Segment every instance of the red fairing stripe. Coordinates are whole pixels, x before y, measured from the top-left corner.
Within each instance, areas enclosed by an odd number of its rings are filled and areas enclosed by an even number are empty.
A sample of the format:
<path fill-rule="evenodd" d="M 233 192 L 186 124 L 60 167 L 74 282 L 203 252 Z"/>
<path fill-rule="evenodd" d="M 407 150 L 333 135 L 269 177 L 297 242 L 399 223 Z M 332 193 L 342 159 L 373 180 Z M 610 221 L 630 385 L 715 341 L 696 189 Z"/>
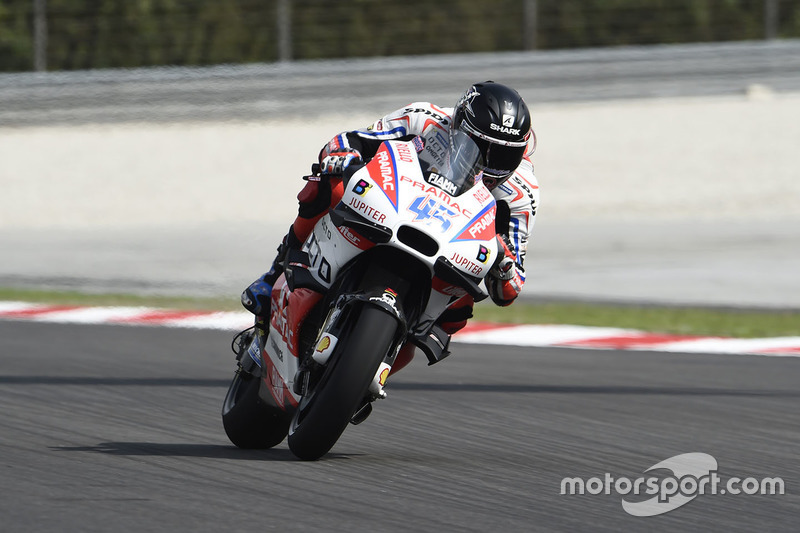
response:
<path fill-rule="evenodd" d="M 367 166 L 371 177 L 380 187 L 389 200 L 396 211 L 398 208 L 398 186 L 396 172 L 396 165 L 394 153 L 384 144 L 380 148 L 376 154 Z"/>
<path fill-rule="evenodd" d="M 364 237 L 354 230 L 346 226 L 336 227 L 340 234 L 348 241 L 362 251 L 367 250 L 375 246 L 375 243 L 372 242 Z"/>
<path fill-rule="evenodd" d="M 302 323 L 311 310 L 322 297 L 322 295 L 310 289 L 300 288 L 290 292 L 286 286 L 285 276 L 281 275 L 274 285 L 272 293 L 272 310 L 270 322 L 273 332 L 280 335 L 294 357 L 298 357 L 298 350 L 297 341 Z"/>
<path fill-rule="evenodd" d="M 494 222 L 496 211 L 496 203 L 493 202 L 472 219 L 464 229 L 453 241 L 462 240 L 493 240 L 496 234 Z"/>
<path fill-rule="evenodd" d="M 299 348 L 297 344 L 300 335 L 299 334 L 303 322 L 313 308 L 322 298 L 322 294 L 307 288 L 300 288 L 290 293 L 288 304 L 288 327 L 291 332 L 290 339 L 288 339 L 288 344 L 292 353 L 295 357 L 299 357 Z"/>
<path fill-rule="evenodd" d="M 432 286 L 433 290 L 446 295 L 461 297 L 467 294 L 466 290 L 460 287 L 453 285 L 442 280 L 437 276 L 432 277 Z"/>

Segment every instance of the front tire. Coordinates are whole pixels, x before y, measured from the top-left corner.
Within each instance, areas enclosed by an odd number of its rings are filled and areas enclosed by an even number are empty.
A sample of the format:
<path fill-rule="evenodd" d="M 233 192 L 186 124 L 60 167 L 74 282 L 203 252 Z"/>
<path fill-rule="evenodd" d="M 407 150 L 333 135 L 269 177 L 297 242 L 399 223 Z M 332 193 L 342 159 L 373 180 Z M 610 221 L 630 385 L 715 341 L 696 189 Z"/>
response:
<path fill-rule="evenodd" d="M 368 388 L 384 357 L 391 348 L 398 325 L 396 318 L 376 307 L 365 305 L 357 319 L 352 320 L 347 336 L 343 338 L 318 383 L 301 401 L 291 423 L 288 441 L 289 447 L 293 454 L 302 460 L 316 460 L 328 452 L 340 437 L 368 392 Z"/>
<path fill-rule="evenodd" d="M 260 378 L 240 370 L 235 375 L 230 385 L 223 404 L 222 415 L 224 429 L 231 442 L 239 448 L 252 449 L 264 449 L 271 448 L 282 442 L 288 433 L 290 418 L 264 403 L 259 396 Z"/>

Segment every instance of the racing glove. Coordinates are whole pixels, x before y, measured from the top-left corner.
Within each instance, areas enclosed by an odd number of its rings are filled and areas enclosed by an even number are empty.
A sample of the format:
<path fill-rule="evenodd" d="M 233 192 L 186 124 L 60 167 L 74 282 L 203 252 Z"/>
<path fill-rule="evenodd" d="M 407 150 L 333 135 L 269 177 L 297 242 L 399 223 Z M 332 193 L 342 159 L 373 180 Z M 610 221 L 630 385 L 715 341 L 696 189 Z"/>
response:
<path fill-rule="evenodd" d="M 362 162 L 362 157 L 359 151 L 350 147 L 344 134 L 335 136 L 319 153 L 320 171 L 323 174 L 327 174 L 340 175 L 350 164 Z"/>
<path fill-rule="evenodd" d="M 524 283 L 524 270 L 516 261 L 516 255 L 513 245 L 508 237 L 498 234 L 496 238 L 498 247 L 498 258 L 485 279 L 486 286 L 490 297 L 494 303 L 500 306 L 508 306 L 518 297 L 522 290 Z"/>

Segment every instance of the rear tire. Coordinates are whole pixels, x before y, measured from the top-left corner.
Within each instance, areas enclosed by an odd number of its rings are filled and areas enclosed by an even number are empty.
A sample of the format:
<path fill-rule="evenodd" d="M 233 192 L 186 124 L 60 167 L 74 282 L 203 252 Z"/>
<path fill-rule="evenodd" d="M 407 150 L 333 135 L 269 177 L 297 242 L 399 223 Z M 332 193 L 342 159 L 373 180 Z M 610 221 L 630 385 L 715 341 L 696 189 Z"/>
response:
<path fill-rule="evenodd" d="M 368 393 L 368 389 L 384 357 L 391 347 L 398 325 L 397 319 L 379 308 L 365 304 L 358 318 L 352 321 L 347 335 L 341 341 L 315 388 L 303 397 L 291 423 L 288 440 L 289 447 L 293 454 L 302 460 L 316 460 L 328 452 L 335 444 Z"/>
<path fill-rule="evenodd" d="M 239 448 L 252 449 L 264 449 L 271 448 L 282 442 L 288 433 L 290 418 L 279 410 L 264 403 L 259 396 L 260 378 L 239 370 L 235 375 L 231 383 L 223 403 L 222 416 L 224 429 L 231 442 Z"/>

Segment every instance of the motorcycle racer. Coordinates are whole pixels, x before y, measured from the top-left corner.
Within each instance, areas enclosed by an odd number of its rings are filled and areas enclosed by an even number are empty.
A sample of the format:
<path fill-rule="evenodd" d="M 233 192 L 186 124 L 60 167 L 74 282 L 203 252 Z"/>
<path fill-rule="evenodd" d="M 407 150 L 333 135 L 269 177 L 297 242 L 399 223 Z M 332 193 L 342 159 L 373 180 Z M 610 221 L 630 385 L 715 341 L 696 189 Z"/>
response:
<path fill-rule="evenodd" d="M 278 249 L 278 254 L 270 270 L 242 292 L 242 306 L 264 321 L 269 315 L 272 286 L 283 271 L 283 261 L 289 249 L 299 248 L 312 231 L 315 224 L 342 198 L 343 186 L 340 176 L 347 166 L 368 161 L 374 156 L 382 142 L 388 140 L 411 140 L 416 137 L 421 144 L 420 160 L 434 163 L 447 156 L 452 132 L 459 131 L 465 133 L 477 144 L 483 155 L 483 181 L 497 202 L 496 228 L 499 256 L 485 280 L 488 293 L 496 305 L 508 306 L 519 296 L 525 281 L 524 264 L 528 242 L 535 220 L 539 199 L 538 183 L 529 157 L 535 149 L 536 139 L 531 126 L 530 112 L 520 95 L 510 87 L 490 81 L 472 85 L 452 108 L 441 108 L 429 102 L 414 102 L 379 119 L 368 127 L 339 134 L 323 147 L 318 158 L 322 175 L 329 175 L 330 179 L 309 176 L 307 183 L 298 195 L 299 206 L 298 215 Z M 451 305 L 440 320 L 440 326 L 450 335 L 465 326 L 472 313 L 473 299 L 467 295 Z"/>

